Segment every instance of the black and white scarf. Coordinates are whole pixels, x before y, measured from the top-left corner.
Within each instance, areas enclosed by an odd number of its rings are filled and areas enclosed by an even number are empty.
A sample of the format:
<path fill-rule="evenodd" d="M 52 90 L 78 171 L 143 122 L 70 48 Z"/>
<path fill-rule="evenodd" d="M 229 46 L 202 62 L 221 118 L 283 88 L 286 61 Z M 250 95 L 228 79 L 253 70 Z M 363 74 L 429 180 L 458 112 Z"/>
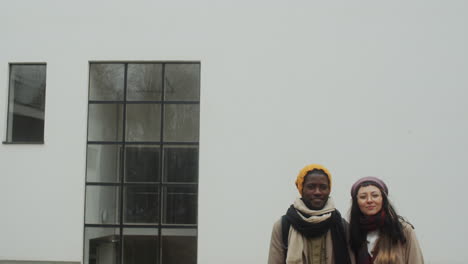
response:
<path fill-rule="evenodd" d="M 341 215 L 335 208 L 333 201 L 330 197 L 322 210 L 310 210 L 299 197 L 287 211 L 286 216 L 288 220 L 293 228 L 290 230 L 289 247 L 286 259 L 286 263 L 302 263 L 302 253 L 304 249 L 305 238 L 313 238 L 325 235 L 329 230 L 331 234 L 333 248 L 333 252 L 335 263 L 343 264 L 347 264 L 351 263 L 348 251 L 347 243 Z"/>

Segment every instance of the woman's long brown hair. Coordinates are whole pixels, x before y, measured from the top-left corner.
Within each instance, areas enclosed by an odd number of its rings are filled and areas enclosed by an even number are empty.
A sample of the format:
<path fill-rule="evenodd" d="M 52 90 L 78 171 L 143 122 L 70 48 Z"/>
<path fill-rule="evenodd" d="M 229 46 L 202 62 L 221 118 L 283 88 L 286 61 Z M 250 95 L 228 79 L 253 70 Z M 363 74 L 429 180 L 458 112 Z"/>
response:
<path fill-rule="evenodd" d="M 383 264 L 396 263 L 396 247 L 399 243 L 406 244 L 406 238 L 403 232 L 403 228 L 400 221 L 401 217 L 396 212 L 382 189 L 370 182 L 363 182 L 359 187 L 359 188 L 371 185 L 380 189 L 383 199 L 382 210 L 385 210 L 386 216 L 383 227 L 379 228 L 380 234 L 375 248 L 377 253 L 374 263 L 379 264 Z M 361 249 L 367 242 L 367 231 L 360 229 L 360 219 L 363 214 L 360 209 L 357 200 L 357 195 L 352 197 L 352 204 L 350 212 L 350 242 L 351 248 L 354 252 L 356 257 L 358 256 Z"/>

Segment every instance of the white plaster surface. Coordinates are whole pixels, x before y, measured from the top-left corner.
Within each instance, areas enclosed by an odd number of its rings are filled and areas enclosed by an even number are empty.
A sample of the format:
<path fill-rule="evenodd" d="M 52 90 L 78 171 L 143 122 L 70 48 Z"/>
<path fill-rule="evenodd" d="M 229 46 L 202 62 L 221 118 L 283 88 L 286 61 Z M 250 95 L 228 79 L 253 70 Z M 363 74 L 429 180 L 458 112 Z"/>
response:
<path fill-rule="evenodd" d="M 0 259 L 59 261 L 82 261 L 83 250 L 84 190 L 86 153 L 88 61 L 131 61 L 192 60 L 201 62 L 201 99 L 198 264 L 266 263 L 271 227 L 297 195 L 293 184 L 296 173 L 307 163 L 322 163 L 330 169 L 334 177 L 332 194 L 341 213 L 346 214 L 349 204 L 349 188 L 357 178 L 370 175 L 379 176 L 387 182 L 395 208 L 415 225 L 427 263 L 461 263 L 468 259 L 466 219 L 468 160 L 468 51 L 468 2 L 462 1 L 214 1 L 31 1 L 1 1 L 0 6 L 0 133 L 2 140 L 6 139 L 8 80 L 8 62 L 47 62 L 45 145 L 0 145 Z"/>

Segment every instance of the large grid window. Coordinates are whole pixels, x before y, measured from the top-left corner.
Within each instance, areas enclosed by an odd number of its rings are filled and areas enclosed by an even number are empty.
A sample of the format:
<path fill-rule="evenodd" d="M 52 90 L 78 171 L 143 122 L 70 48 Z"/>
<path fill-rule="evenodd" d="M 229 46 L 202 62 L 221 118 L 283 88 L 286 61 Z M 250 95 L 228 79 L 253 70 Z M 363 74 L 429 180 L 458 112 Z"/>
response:
<path fill-rule="evenodd" d="M 10 64 L 9 90 L 8 111 L 6 140 L 5 143 L 43 143 L 44 139 L 44 124 L 45 102 L 46 76 L 46 64 Z"/>
<path fill-rule="evenodd" d="M 200 63 L 150 62 L 146 63 L 90 63 L 87 156 L 84 255 L 84 264 L 187 264 L 196 263 L 197 254 L 198 166 Z"/>

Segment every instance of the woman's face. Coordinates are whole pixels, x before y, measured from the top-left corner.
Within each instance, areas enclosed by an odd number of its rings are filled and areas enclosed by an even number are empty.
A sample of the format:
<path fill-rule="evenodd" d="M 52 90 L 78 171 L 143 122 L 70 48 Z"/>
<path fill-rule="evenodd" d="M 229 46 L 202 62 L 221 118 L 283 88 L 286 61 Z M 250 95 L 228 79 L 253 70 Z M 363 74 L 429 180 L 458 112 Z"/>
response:
<path fill-rule="evenodd" d="M 369 216 L 377 214 L 382 208 L 382 204 L 383 198 L 380 189 L 373 185 L 365 186 L 359 188 L 357 195 L 357 201 L 361 212 L 365 215 Z"/>

